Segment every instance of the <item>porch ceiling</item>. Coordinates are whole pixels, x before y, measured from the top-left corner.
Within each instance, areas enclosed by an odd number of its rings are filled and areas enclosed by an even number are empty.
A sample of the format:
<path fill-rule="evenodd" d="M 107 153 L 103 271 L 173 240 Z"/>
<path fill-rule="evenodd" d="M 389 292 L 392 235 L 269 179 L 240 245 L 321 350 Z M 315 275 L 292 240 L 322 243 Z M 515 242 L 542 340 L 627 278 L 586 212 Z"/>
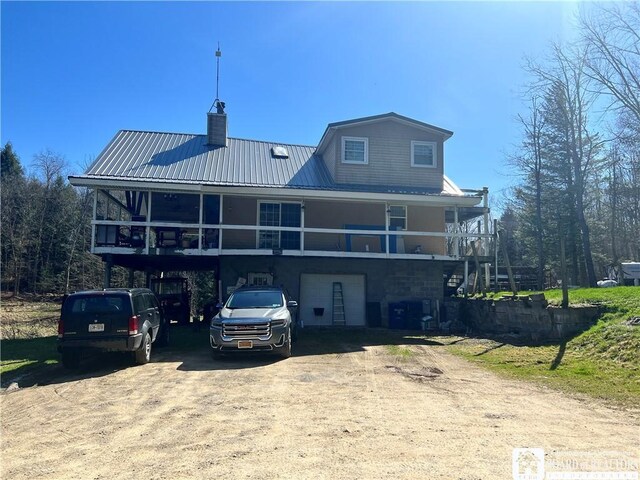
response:
<path fill-rule="evenodd" d="M 473 207 L 464 206 L 458 208 L 458 221 L 462 222 L 474 219 L 479 217 L 483 215 L 484 211 L 483 207 L 479 207 L 471 206 Z M 445 210 L 445 223 L 454 223 L 455 221 L 454 210 Z"/>
<path fill-rule="evenodd" d="M 115 254 L 110 254 L 114 265 L 141 271 L 149 270 L 154 271 L 209 271 L 218 270 L 219 262 L 218 257 L 212 256 L 175 256 L 167 255 L 163 256 L 145 255 Z M 102 254 L 102 259 L 106 260 L 107 254 Z"/>

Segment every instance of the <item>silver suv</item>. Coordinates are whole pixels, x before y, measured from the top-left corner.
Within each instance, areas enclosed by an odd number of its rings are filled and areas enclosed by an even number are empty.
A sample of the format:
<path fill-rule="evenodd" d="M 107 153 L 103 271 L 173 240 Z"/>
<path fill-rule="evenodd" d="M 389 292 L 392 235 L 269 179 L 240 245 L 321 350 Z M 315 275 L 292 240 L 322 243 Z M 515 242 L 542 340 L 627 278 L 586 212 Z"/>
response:
<path fill-rule="evenodd" d="M 232 294 L 216 316 L 212 319 L 210 329 L 210 341 L 214 357 L 226 352 L 235 351 L 270 351 L 287 358 L 291 356 L 291 345 L 296 333 L 297 323 L 289 310 L 297 308 L 297 302 L 287 300 L 285 295 L 281 288 L 271 287 L 244 287 L 237 290 Z"/>

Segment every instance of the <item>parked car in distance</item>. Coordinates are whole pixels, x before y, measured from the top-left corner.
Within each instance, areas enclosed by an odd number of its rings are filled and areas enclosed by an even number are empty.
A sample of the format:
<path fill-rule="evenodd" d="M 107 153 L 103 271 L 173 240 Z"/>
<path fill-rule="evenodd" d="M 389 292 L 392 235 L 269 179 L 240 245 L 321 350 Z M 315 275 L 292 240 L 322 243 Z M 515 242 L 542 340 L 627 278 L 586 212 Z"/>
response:
<path fill-rule="evenodd" d="M 152 343 L 167 345 L 169 338 L 169 323 L 165 318 L 157 298 L 151 290 L 143 288 L 120 289 L 113 288 L 101 290 L 91 290 L 72 293 L 63 302 L 58 327 L 58 350 L 61 354 L 63 366 L 67 368 L 76 368 L 87 351 L 114 351 L 131 352 L 136 364 L 144 364 L 150 361 Z"/>
<path fill-rule="evenodd" d="M 296 334 L 297 323 L 290 310 L 297 308 L 297 301 L 288 301 L 282 289 L 277 287 L 243 287 L 236 290 L 221 308 L 220 312 L 211 320 L 210 329 L 210 344 L 213 350 L 214 357 L 222 353 L 234 351 L 268 351 L 276 353 L 285 358 L 290 357 L 292 341 Z"/>

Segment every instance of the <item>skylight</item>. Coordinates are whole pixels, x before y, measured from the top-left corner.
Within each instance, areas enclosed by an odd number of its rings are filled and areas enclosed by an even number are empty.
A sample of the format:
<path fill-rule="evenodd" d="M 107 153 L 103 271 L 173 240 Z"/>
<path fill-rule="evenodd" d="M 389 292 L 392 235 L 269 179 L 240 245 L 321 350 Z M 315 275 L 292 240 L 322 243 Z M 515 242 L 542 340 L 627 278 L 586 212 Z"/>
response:
<path fill-rule="evenodd" d="M 287 158 L 289 157 L 288 152 L 286 147 L 282 146 L 275 146 L 271 148 L 271 153 L 274 158 Z"/>

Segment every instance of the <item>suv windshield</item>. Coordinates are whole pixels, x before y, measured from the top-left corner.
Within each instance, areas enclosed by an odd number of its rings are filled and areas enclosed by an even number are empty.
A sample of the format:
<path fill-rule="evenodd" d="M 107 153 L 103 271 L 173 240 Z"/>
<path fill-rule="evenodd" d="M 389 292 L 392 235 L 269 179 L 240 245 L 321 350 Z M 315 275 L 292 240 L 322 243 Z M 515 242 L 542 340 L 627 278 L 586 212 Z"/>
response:
<path fill-rule="evenodd" d="M 226 307 L 231 309 L 252 308 L 277 308 L 283 306 L 282 294 L 277 291 L 236 291 L 231 297 L 227 303 Z"/>

